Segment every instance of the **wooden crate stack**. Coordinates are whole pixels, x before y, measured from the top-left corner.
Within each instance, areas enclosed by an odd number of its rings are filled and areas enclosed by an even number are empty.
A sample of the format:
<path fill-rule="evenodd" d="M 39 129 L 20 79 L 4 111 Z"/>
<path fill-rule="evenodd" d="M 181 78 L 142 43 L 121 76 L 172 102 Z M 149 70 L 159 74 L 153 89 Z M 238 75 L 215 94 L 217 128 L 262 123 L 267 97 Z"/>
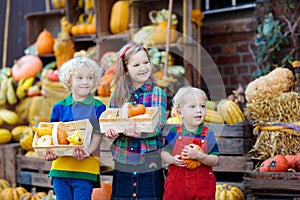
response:
<path fill-rule="evenodd" d="M 270 199 L 276 199 L 281 198 L 279 199 L 294 200 L 300 200 L 300 172 L 263 172 L 249 171 L 245 173 L 244 181 L 247 194 L 247 200 Z"/>
<path fill-rule="evenodd" d="M 48 179 L 48 174 L 50 170 L 51 166 L 51 162 L 47 161 L 46 162 L 43 158 L 35 157 L 31 157 L 19 154 L 18 156 L 17 154 L 17 165 L 18 183 L 22 185 L 26 185 L 40 187 L 44 187 L 51 188 L 51 181 L 49 177 Z"/>
<path fill-rule="evenodd" d="M 10 184 L 16 183 L 17 181 L 16 162 L 16 156 L 21 147 L 19 143 L 10 143 L 8 144 L 1 144 L 0 147 L 0 178 L 3 179 L 7 180 Z"/>

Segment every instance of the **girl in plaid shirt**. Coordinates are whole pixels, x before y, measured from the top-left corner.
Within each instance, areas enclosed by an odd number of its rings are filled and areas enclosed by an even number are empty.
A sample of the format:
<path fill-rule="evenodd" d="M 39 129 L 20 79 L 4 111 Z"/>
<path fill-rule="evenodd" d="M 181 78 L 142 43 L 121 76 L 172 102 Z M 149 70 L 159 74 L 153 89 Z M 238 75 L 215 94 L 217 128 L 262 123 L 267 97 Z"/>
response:
<path fill-rule="evenodd" d="M 160 155 L 160 150 L 162 146 L 162 129 L 166 120 L 166 104 L 167 100 L 165 91 L 154 85 L 152 75 L 152 68 L 147 50 L 141 44 L 127 44 L 119 51 L 118 60 L 118 65 L 115 78 L 115 90 L 110 103 L 110 108 L 121 108 L 124 103 L 141 104 L 147 107 L 151 107 L 155 106 L 159 107 L 159 123 L 153 132 L 140 132 L 135 129 L 134 123 L 124 129 L 123 133 L 118 133 L 113 129 L 106 130 L 105 135 L 109 138 L 113 138 L 114 141 L 111 147 L 113 157 L 115 164 L 115 169 L 113 175 L 113 186 L 111 200 L 120 199 L 124 200 L 129 199 L 157 200 L 162 199 L 164 178 Z"/>

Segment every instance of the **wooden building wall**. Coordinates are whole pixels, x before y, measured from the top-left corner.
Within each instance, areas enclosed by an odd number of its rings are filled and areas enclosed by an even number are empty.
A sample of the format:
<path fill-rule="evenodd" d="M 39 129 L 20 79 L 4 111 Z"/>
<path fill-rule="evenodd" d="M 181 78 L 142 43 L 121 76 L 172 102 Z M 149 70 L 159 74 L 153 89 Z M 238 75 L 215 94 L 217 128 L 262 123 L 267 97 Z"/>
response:
<path fill-rule="evenodd" d="M 10 11 L 8 31 L 7 43 L 7 47 L 6 66 L 10 68 L 13 64 L 13 61 L 19 58 L 24 55 L 24 51 L 27 47 L 26 22 L 24 17 L 27 13 L 31 12 L 42 11 L 46 9 L 46 5 L 45 0 L 0 0 L 0 59 L 1 63 L 0 64 L 1 69 L 3 62 L 3 50 L 5 25 L 6 11 L 6 6 L 10 1 Z"/>

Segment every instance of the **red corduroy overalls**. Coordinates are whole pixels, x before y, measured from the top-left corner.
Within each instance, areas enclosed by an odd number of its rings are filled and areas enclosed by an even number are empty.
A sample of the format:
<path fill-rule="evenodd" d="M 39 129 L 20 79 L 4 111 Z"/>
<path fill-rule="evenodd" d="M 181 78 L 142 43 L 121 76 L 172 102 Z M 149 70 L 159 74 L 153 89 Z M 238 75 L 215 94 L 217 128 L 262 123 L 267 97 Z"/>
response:
<path fill-rule="evenodd" d="M 166 200 L 215 200 L 216 181 L 212 167 L 202 164 L 198 167 L 194 169 L 188 169 L 184 167 L 179 167 L 175 165 L 170 164 L 168 168 L 168 174 L 166 179 L 164 188 L 165 190 L 163 199 Z M 182 150 L 184 146 L 193 143 L 199 145 L 207 155 L 207 145 L 206 136 L 208 129 L 206 126 L 204 126 L 202 136 L 204 136 L 204 139 L 196 138 L 185 136 L 179 136 L 175 143 L 172 153 L 172 155 L 180 155 Z M 176 126 L 177 134 L 182 133 L 182 126 Z"/>

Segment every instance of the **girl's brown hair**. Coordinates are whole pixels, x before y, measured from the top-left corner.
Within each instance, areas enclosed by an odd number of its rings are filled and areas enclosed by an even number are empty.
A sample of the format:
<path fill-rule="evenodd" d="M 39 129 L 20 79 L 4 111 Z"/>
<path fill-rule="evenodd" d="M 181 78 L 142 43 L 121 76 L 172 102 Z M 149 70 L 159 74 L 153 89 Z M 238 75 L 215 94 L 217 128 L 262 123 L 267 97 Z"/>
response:
<path fill-rule="evenodd" d="M 129 100 L 130 96 L 130 89 L 131 81 L 129 76 L 127 67 L 128 61 L 129 58 L 133 55 L 142 50 L 145 51 L 150 63 L 150 58 L 148 52 L 146 48 L 139 44 L 133 43 L 129 43 L 122 47 L 120 51 L 118 53 L 118 61 L 117 68 L 115 76 L 115 80 L 114 82 L 115 88 L 114 95 L 117 100 L 117 103 L 119 107 L 120 107 Z M 150 82 L 154 80 L 152 74 L 149 78 Z"/>

